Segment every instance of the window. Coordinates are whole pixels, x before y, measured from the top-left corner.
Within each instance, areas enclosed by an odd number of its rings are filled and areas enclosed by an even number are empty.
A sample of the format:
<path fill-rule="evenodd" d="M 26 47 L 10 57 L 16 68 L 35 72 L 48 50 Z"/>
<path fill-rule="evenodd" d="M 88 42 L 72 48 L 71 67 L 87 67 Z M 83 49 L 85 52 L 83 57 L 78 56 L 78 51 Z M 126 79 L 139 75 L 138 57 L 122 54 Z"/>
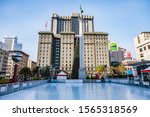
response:
<path fill-rule="evenodd" d="M 142 52 L 142 48 L 140 48 L 139 51 Z"/>
<path fill-rule="evenodd" d="M 144 50 L 146 50 L 146 46 L 145 45 Z"/>
<path fill-rule="evenodd" d="M 144 55 L 142 54 L 140 54 L 140 57 L 144 57 Z"/>
<path fill-rule="evenodd" d="M 150 45 L 148 45 L 148 49 L 150 49 Z"/>
<path fill-rule="evenodd" d="M 138 36 L 138 44 L 140 44 L 140 38 Z"/>

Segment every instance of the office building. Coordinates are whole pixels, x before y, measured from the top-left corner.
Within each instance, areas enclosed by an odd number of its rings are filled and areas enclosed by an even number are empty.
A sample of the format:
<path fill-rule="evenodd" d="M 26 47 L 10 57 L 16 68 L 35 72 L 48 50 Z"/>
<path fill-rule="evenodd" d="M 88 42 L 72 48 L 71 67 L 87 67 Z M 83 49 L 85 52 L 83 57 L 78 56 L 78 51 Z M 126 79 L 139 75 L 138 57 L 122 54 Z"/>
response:
<path fill-rule="evenodd" d="M 67 72 L 70 74 L 72 72 L 73 62 L 74 57 L 75 45 L 78 44 L 79 46 L 79 15 L 78 13 L 74 13 L 70 16 L 58 16 L 57 14 L 53 14 L 52 16 L 51 25 L 51 31 L 41 31 L 38 33 L 39 35 L 38 50 L 37 65 L 43 67 L 47 65 L 49 66 L 51 65 L 56 68 L 58 68 Z M 102 32 L 94 32 L 94 17 L 85 15 L 84 17 L 83 15 L 84 43 L 84 58 L 85 66 L 87 74 L 90 74 L 95 73 L 95 68 L 98 66 L 103 65 L 107 65 L 108 68 L 109 66 L 109 61 L 108 40 L 108 33 Z"/>
<path fill-rule="evenodd" d="M 7 45 L 0 41 L 0 49 L 5 50 L 7 51 L 8 49 Z"/>
<path fill-rule="evenodd" d="M 18 43 L 17 40 L 18 40 L 17 36 L 4 36 L 3 39 L 3 43 L 6 44 L 9 51 L 17 50 L 22 51 L 22 44 Z"/>
<path fill-rule="evenodd" d="M 134 42 L 136 54 L 136 58 L 139 60 L 150 60 L 150 32 L 141 32 L 138 36 L 134 38 Z"/>
<path fill-rule="evenodd" d="M 110 61 L 111 63 L 116 62 L 120 63 L 125 59 L 125 55 L 128 55 L 126 54 L 125 53 L 126 49 L 125 49 L 121 47 L 119 47 L 118 43 L 114 42 L 109 42 L 109 47 Z"/>

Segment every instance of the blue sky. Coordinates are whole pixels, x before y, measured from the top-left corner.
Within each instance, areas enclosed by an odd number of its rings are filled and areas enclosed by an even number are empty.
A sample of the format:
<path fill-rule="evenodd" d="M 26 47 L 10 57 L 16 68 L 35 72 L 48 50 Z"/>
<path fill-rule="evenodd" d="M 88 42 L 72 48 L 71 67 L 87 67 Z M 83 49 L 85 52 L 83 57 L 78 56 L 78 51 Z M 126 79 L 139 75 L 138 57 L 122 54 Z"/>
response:
<path fill-rule="evenodd" d="M 18 41 L 23 44 L 23 50 L 30 55 L 30 59 L 36 61 L 37 56 L 38 38 L 38 31 L 46 30 L 44 26 L 46 21 L 48 21 L 48 26 L 50 31 L 50 27 L 51 15 L 53 13 L 57 13 L 60 15 L 71 15 L 72 12 L 79 12 L 79 7 L 81 3 L 84 10 L 84 14 L 89 15 L 93 15 L 95 24 L 95 31 L 109 32 L 109 40 L 111 40 L 119 43 L 119 45 L 123 47 L 132 52 L 133 57 L 135 57 L 133 38 L 143 31 L 150 31 L 150 0 L 54 0 L 0 0 L 0 41 L 2 41 L 2 37 L 6 35 L 14 35 L 18 36 Z"/>

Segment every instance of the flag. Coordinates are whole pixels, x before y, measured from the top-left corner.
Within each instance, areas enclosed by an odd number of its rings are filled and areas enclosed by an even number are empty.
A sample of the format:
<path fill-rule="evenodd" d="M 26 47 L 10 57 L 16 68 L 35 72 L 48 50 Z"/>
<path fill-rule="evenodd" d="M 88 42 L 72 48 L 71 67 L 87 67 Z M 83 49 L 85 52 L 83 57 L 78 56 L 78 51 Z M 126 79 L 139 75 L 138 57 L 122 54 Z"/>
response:
<path fill-rule="evenodd" d="M 47 27 L 47 22 L 46 20 L 45 27 L 46 29 Z"/>
<path fill-rule="evenodd" d="M 80 4 L 80 10 L 82 14 L 84 12 Z"/>

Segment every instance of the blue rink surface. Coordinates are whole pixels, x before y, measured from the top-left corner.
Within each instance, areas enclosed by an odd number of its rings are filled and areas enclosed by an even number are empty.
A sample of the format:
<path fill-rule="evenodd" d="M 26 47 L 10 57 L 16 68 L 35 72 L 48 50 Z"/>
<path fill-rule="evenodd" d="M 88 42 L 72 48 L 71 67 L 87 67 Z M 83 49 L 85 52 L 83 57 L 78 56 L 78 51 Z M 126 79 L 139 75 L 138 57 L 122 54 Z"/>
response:
<path fill-rule="evenodd" d="M 150 98 L 150 89 L 146 88 L 141 88 L 141 87 L 125 85 L 109 83 L 48 83 L 43 85 L 28 89 L 17 92 L 3 96 L 0 97 L 0 100 L 149 100 Z"/>

